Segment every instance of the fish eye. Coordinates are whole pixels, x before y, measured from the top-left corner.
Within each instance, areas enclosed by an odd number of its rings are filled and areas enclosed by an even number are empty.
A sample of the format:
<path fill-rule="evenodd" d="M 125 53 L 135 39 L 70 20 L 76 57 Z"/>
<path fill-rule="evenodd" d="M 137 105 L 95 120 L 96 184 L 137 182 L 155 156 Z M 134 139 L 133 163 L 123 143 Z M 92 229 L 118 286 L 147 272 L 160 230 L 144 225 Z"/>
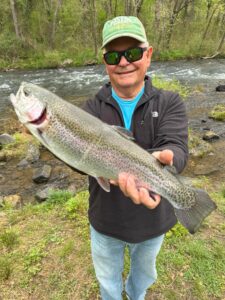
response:
<path fill-rule="evenodd" d="M 24 95 L 28 97 L 29 96 L 31 92 L 28 88 L 25 88 L 23 89 Z"/>

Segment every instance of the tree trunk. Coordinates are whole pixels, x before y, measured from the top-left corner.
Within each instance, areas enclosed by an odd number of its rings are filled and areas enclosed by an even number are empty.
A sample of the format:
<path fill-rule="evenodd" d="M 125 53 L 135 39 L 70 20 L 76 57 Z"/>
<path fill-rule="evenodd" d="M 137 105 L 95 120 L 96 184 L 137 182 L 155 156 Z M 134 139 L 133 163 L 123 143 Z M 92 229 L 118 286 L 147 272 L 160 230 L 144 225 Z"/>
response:
<path fill-rule="evenodd" d="M 114 11 L 113 12 L 113 16 L 116 17 L 117 15 L 117 10 L 118 4 L 117 0 L 115 0 Z"/>
<path fill-rule="evenodd" d="M 175 22 L 177 17 L 177 13 L 179 4 L 179 0 L 176 0 L 174 5 L 172 14 L 171 15 L 169 23 L 169 26 L 166 42 L 169 49 L 169 47 L 172 35 L 174 28 Z"/>
<path fill-rule="evenodd" d="M 160 44 L 162 35 L 161 20 L 161 12 L 162 4 L 161 0 L 156 0 L 155 3 L 155 13 L 154 28 L 154 32 L 159 34 L 157 35 L 155 34 L 154 36 L 156 41 L 157 49 L 159 49 Z"/>
<path fill-rule="evenodd" d="M 132 5 L 131 1 L 133 0 L 125 0 L 124 14 L 127 16 L 132 15 Z"/>
<path fill-rule="evenodd" d="M 201 49 L 203 44 L 208 32 L 210 26 L 214 15 L 216 11 L 218 6 L 216 6 L 212 12 L 210 17 L 209 18 L 207 25 L 203 34 L 201 43 L 200 44 L 199 49 Z"/>
<path fill-rule="evenodd" d="M 52 25 L 51 38 L 51 48 L 54 48 L 55 41 L 56 27 L 57 18 L 59 10 L 62 4 L 61 0 L 57 0 L 55 9 L 53 15 Z"/>
<path fill-rule="evenodd" d="M 13 20 L 14 27 L 16 35 L 18 39 L 22 40 L 21 35 L 21 33 L 19 27 L 18 18 L 16 9 L 15 5 L 15 1 L 14 0 L 10 0 L 10 4 Z"/>
<path fill-rule="evenodd" d="M 187 6 L 194 0 L 180 0 L 182 1 L 176 0 L 174 5 L 172 14 L 170 18 L 169 24 L 169 28 L 166 41 L 167 41 L 168 48 L 169 47 L 172 35 L 174 30 L 174 26 L 176 22 L 177 18 L 179 14 L 182 10 L 187 8 Z"/>
<path fill-rule="evenodd" d="M 225 29 L 222 36 L 222 38 L 219 45 L 217 49 L 217 53 L 221 53 L 220 52 L 222 49 L 223 45 L 225 42 Z"/>
<path fill-rule="evenodd" d="M 95 58 L 97 59 L 98 50 L 97 41 L 97 24 L 96 9 L 96 5 L 95 0 L 92 0 L 91 3 L 92 4 L 91 11 L 92 12 L 91 15 L 91 22 L 92 32 L 94 47 Z"/>
<path fill-rule="evenodd" d="M 138 17 L 140 13 L 144 0 L 135 0 L 134 3 L 134 15 Z"/>

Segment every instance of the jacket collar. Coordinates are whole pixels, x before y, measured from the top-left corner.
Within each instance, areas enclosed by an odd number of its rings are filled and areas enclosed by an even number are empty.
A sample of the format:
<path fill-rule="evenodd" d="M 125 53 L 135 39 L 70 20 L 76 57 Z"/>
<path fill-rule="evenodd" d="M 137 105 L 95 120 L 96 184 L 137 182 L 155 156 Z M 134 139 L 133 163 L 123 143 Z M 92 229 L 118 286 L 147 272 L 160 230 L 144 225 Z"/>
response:
<path fill-rule="evenodd" d="M 143 96 L 141 98 L 138 103 L 136 108 L 140 106 L 146 102 L 150 101 L 156 94 L 157 93 L 155 88 L 152 86 L 152 82 L 150 77 L 146 75 L 145 78 L 145 88 Z M 111 83 L 109 82 L 107 82 L 97 94 L 97 97 L 102 101 L 110 104 L 117 108 L 118 108 L 118 106 L 117 102 L 113 99 L 112 94 L 111 87 Z"/>

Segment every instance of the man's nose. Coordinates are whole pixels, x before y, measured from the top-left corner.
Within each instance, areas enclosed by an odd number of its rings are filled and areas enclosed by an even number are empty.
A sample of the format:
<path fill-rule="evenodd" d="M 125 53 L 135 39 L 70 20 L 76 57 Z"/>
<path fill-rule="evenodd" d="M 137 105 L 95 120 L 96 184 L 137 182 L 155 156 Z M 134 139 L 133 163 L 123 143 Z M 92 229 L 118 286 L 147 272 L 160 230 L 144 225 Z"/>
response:
<path fill-rule="evenodd" d="M 129 63 L 125 57 L 126 56 L 122 56 L 119 63 L 120 66 L 125 66 L 129 64 Z"/>

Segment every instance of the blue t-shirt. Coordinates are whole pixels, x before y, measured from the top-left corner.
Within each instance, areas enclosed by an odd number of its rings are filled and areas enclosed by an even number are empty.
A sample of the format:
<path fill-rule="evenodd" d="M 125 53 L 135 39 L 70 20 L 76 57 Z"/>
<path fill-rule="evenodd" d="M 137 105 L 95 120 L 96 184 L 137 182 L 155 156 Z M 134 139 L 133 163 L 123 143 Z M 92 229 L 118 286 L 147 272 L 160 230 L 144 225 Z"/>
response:
<path fill-rule="evenodd" d="M 130 130 L 133 113 L 135 109 L 136 105 L 144 93 L 144 85 L 143 87 L 139 93 L 137 94 L 135 98 L 131 99 L 124 100 L 124 99 L 119 97 L 116 93 L 112 87 L 112 96 L 117 102 L 122 112 L 123 117 L 125 126 L 126 129 Z"/>

